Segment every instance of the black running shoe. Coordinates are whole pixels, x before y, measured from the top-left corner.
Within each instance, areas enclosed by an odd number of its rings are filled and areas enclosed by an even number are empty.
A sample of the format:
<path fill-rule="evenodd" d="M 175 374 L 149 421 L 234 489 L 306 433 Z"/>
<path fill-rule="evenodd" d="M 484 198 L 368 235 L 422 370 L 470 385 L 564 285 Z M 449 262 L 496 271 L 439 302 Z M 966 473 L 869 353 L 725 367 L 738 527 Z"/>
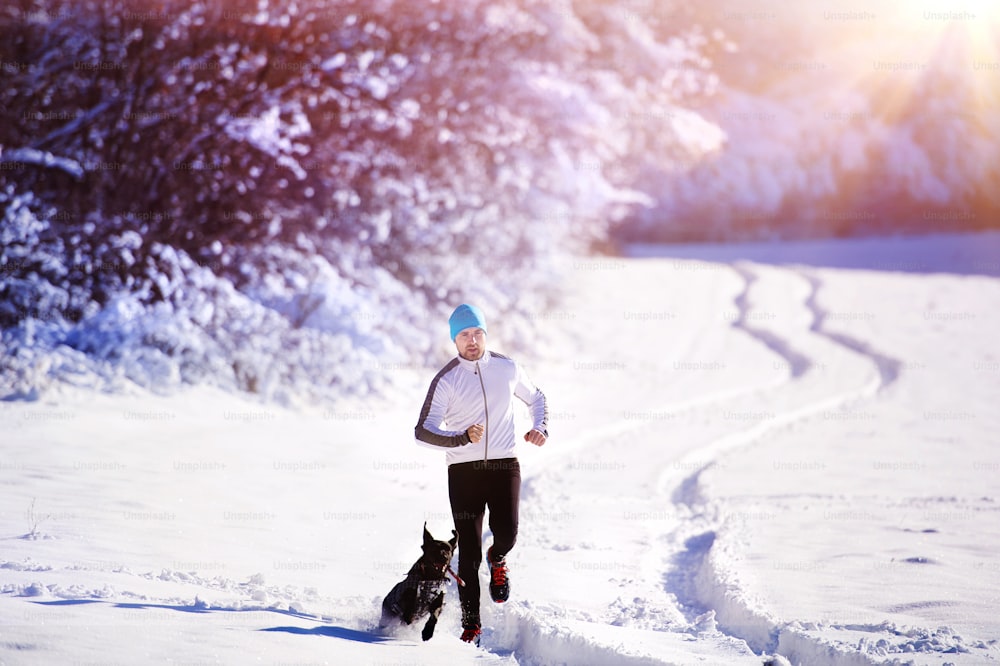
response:
<path fill-rule="evenodd" d="M 490 570 L 490 580 L 489 589 L 492 600 L 497 603 L 502 603 L 508 600 L 510 590 L 507 566 L 504 558 L 500 558 L 494 561 L 492 557 L 492 547 L 487 552 L 487 560 Z"/>

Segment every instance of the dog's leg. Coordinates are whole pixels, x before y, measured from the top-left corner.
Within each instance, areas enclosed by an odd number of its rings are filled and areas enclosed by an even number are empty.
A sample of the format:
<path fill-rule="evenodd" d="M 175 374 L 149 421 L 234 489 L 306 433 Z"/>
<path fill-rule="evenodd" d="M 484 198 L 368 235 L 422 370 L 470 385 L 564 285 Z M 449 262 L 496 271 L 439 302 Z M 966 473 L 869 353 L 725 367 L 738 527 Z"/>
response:
<path fill-rule="evenodd" d="M 414 621 L 417 609 L 417 587 L 413 586 L 403 590 L 401 607 L 402 613 L 402 619 L 405 624 L 410 625 Z"/>
<path fill-rule="evenodd" d="M 422 638 L 425 642 L 432 637 L 439 617 L 442 611 L 444 603 L 444 592 L 439 592 L 437 596 L 434 598 L 429 607 L 430 615 L 422 631 Z"/>
<path fill-rule="evenodd" d="M 401 613 L 403 595 L 405 591 L 404 581 L 396 584 L 390 591 L 382 601 L 380 627 L 384 629 L 400 622 L 402 618 Z"/>

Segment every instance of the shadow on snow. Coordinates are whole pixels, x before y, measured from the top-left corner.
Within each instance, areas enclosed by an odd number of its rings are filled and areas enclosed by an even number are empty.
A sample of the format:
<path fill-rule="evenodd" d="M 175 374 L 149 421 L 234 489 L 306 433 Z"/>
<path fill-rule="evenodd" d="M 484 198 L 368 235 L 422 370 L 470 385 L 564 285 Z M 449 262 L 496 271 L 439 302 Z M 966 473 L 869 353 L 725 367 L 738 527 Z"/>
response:
<path fill-rule="evenodd" d="M 170 610 L 179 612 L 200 614 L 253 612 L 258 613 L 273 613 L 321 623 L 322 618 L 318 616 L 289 610 L 262 608 L 230 609 L 226 608 L 214 608 L 198 603 L 190 605 L 177 605 L 135 602 L 131 603 L 119 602 L 110 604 L 115 608 L 134 610 L 152 609 L 159 610 Z M 324 636 L 371 644 L 386 642 L 392 640 L 382 635 L 344 627 L 328 625 L 321 625 L 310 628 L 294 626 L 277 626 L 257 629 L 266 632 L 283 632 L 291 634 Z M 109 602 L 97 599 L 60 599 L 45 601 L 32 601 L 31 603 L 46 606 L 69 606 L 89 604 L 108 604 Z"/>
<path fill-rule="evenodd" d="M 284 632 L 299 635 L 314 635 L 331 637 L 365 643 L 378 643 L 390 641 L 386 637 L 372 633 L 336 626 L 324 625 L 311 628 L 292 626 L 272 627 L 260 629 L 259 631 L 272 632 Z"/>

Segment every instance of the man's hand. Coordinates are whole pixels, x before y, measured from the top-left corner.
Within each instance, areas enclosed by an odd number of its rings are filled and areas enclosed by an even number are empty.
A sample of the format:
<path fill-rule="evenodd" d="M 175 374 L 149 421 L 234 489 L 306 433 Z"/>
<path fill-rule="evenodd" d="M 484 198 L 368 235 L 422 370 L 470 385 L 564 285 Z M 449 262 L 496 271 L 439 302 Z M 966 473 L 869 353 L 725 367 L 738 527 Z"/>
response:
<path fill-rule="evenodd" d="M 481 424 L 476 424 L 469 427 L 466 432 L 468 436 L 471 443 L 478 443 L 482 439 L 484 432 L 484 426 Z"/>
<path fill-rule="evenodd" d="M 535 429 L 533 429 L 524 435 L 524 439 L 529 442 L 538 446 L 544 445 L 547 439 L 546 435 Z"/>

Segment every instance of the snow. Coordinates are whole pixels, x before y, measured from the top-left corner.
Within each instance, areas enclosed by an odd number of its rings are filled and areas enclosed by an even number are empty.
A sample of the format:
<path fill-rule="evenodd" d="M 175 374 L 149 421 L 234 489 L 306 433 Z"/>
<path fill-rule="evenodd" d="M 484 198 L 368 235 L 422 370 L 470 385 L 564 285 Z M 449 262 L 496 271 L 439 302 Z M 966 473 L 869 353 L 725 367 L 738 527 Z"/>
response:
<path fill-rule="evenodd" d="M 308 147 L 292 140 L 308 135 L 311 131 L 311 127 L 300 106 L 294 105 L 289 112 L 292 116 L 291 122 L 285 125 L 281 121 L 282 109 L 277 106 L 273 106 L 258 117 L 239 117 L 231 119 L 225 125 L 225 130 L 228 135 L 239 141 L 245 141 L 267 154 L 277 158 L 277 163 L 292 170 L 298 180 L 304 180 L 307 174 L 291 155 L 308 153 Z"/>
<path fill-rule="evenodd" d="M 4 449 L 0 465 L 0 662 L 6 664 L 123 663 L 273 663 L 698 664 L 914 664 L 993 664 L 1000 656 L 997 490 L 1000 363 L 994 342 L 1000 325 L 1000 271 L 989 269 L 998 234 L 798 244 L 632 248 L 633 258 L 571 259 L 572 291 L 535 321 L 546 343 L 521 361 L 550 398 L 551 437 L 545 448 L 522 447 L 521 537 L 511 554 L 512 600 L 501 607 L 484 601 L 483 648 L 460 643 L 458 605 L 453 585 L 435 638 L 424 644 L 415 629 L 386 637 L 374 631 L 380 599 L 417 559 L 423 522 L 437 536 L 451 528 L 443 457 L 413 444 L 412 428 L 434 367 L 394 366 L 395 388 L 378 398 L 347 397 L 333 405 L 283 407 L 202 385 L 161 396 L 137 391 L 113 394 L 61 383 L 34 401 L 0 402 Z"/>

